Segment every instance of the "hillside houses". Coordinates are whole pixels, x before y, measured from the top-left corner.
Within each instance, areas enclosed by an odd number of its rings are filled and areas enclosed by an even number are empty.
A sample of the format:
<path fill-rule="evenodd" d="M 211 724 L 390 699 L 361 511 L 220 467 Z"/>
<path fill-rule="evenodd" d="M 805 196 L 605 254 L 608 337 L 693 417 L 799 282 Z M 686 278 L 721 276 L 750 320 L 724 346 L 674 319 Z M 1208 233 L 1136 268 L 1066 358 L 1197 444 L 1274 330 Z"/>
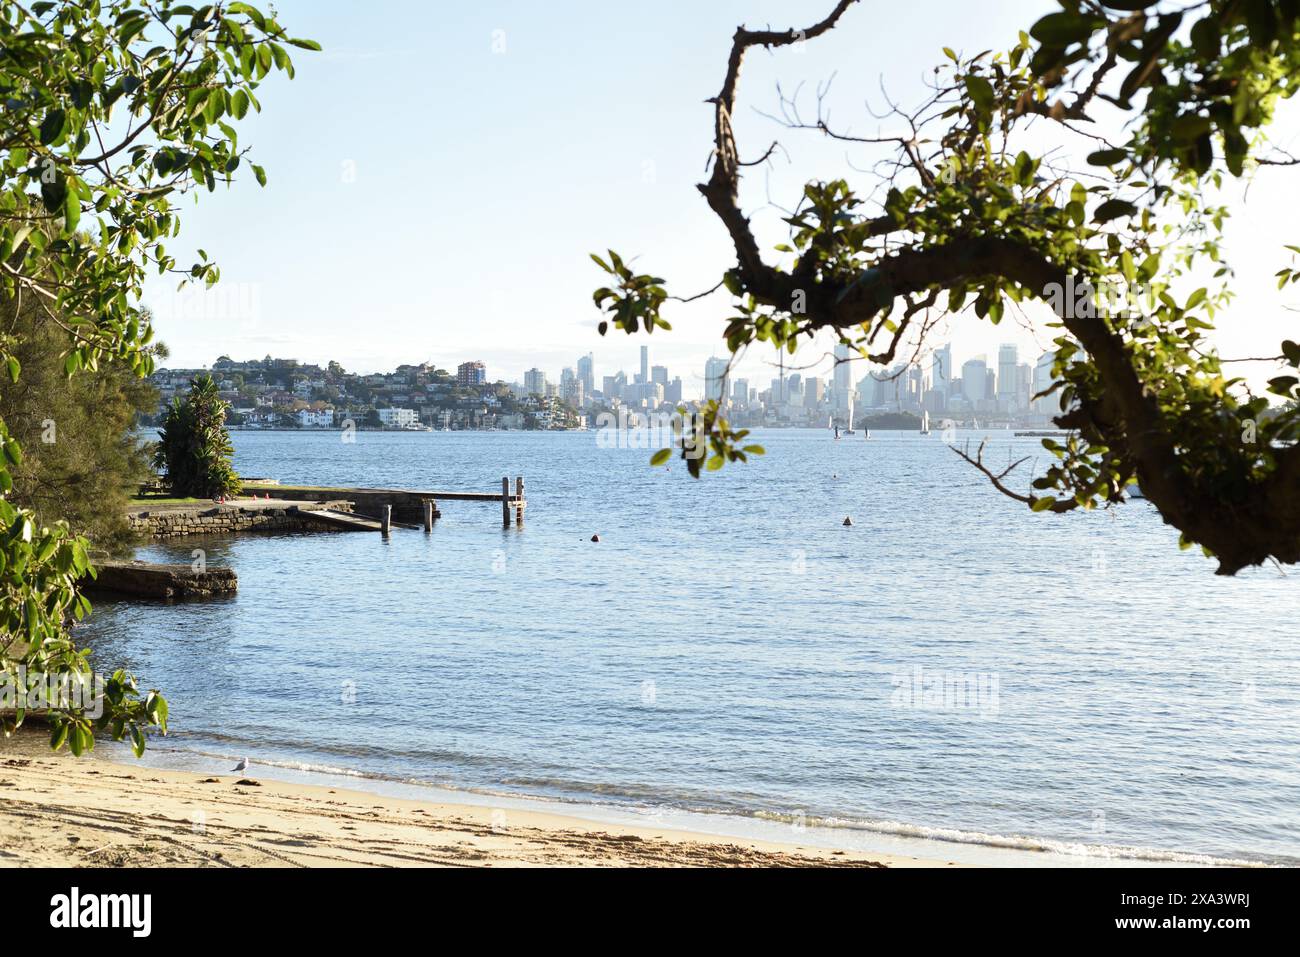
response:
<path fill-rule="evenodd" d="M 560 429 L 580 426 L 583 420 L 575 409 L 551 396 L 520 395 L 518 389 L 502 382 L 461 383 L 453 374 L 430 363 L 404 364 L 392 372 L 361 375 L 347 372 L 337 361 L 323 366 L 267 356 L 261 360 L 238 361 L 223 355 L 209 369 L 161 369 L 151 377 L 160 394 L 160 407 L 188 391 L 191 380 L 201 373 L 211 374 L 230 409 L 228 419 L 231 426 L 264 429 L 330 429 L 350 422 L 357 428 L 394 429 Z"/>

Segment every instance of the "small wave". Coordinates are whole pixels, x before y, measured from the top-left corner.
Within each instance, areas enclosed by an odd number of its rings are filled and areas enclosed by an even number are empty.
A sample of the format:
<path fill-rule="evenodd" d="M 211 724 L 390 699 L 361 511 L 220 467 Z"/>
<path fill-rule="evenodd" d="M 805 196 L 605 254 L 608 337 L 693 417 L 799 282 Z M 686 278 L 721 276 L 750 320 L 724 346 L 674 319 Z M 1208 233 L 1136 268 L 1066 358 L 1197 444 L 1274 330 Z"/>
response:
<path fill-rule="evenodd" d="M 253 762 L 263 767 L 415 787 L 431 787 L 487 797 L 529 798 L 573 806 L 602 806 L 655 814 L 669 812 L 705 816 L 726 815 L 776 823 L 842 831 L 873 833 L 893 837 L 1100 860 L 1228 867 L 1265 867 L 1298 862 L 1259 858 L 1236 858 L 1131 845 L 1112 845 L 1020 835 L 1006 835 L 884 820 L 866 820 L 756 808 L 740 800 L 633 784 L 621 785 L 556 778 L 521 777 L 505 779 L 497 787 L 469 786 L 447 781 L 360 770 L 328 763 L 255 756 Z M 233 755 L 189 747 L 164 747 L 163 751 L 180 752 L 225 761 Z M 202 735 L 219 743 L 246 742 L 226 735 Z"/>
<path fill-rule="evenodd" d="M 781 812 L 757 811 L 753 815 L 761 819 L 784 823 L 802 823 L 808 826 L 876 833 L 893 836 L 1014 850 L 1055 854 L 1104 860 L 1122 860 L 1208 866 L 1239 867 L 1267 867 L 1271 862 L 1260 859 L 1230 858 L 1195 852 L 1174 851 L 1127 845 L 1111 845 L 1015 835 L 1003 835 L 941 827 L 908 824 L 894 821 L 866 821 L 829 817 L 807 817 Z"/>

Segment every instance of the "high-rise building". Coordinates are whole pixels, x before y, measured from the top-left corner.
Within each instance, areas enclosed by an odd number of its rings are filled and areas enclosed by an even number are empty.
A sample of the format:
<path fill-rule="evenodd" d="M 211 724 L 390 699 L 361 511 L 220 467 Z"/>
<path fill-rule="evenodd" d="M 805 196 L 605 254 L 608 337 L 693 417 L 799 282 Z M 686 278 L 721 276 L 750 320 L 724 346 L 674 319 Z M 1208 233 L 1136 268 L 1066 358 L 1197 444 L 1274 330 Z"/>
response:
<path fill-rule="evenodd" d="M 1019 364 L 1018 348 L 1015 344 L 1009 343 L 999 346 L 996 388 L 996 395 L 999 400 L 1010 402 L 1014 401 L 1017 390 L 1017 368 Z"/>
<path fill-rule="evenodd" d="M 920 365 L 913 364 L 908 366 L 904 378 L 905 391 L 902 410 L 912 412 L 919 412 L 923 406 L 925 375 Z"/>
<path fill-rule="evenodd" d="M 664 401 L 675 406 L 681 403 L 683 398 L 683 389 L 681 377 L 676 377 L 664 389 Z"/>
<path fill-rule="evenodd" d="M 530 395 L 546 395 L 546 378 L 544 372 L 538 369 L 534 368 L 526 371 L 524 383 L 526 393 Z"/>
<path fill-rule="evenodd" d="M 728 369 L 728 359 L 711 358 L 706 362 L 705 377 L 705 400 L 715 400 L 722 402 L 724 398 L 725 379 Z"/>
<path fill-rule="evenodd" d="M 968 402 L 974 403 L 982 401 L 987 398 L 987 374 L 989 370 L 984 356 L 967 360 L 962 366 L 962 392 Z"/>
<path fill-rule="evenodd" d="M 749 398 L 749 387 L 748 380 L 744 379 L 736 379 L 732 386 L 732 403 L 741 406 L 748 406 Z"/>
<path fill-rule="evenodd" d="M 666 367 L 656 365 L 651 368 L 650 377 L 651 382 L 667 386 L 669 382 L 668 370 Z"/>
<path fill-rule="evenodd" d="M 573 368 L 565 368 L 561 374 L 559 389 L 559 396 L 575 408 L 581 409 L 584 403 L 585 392 L 582 380 L 578 377 Z"/>
<path fill-rule="evenodd" d="M 1055 359 L 1055 352 L 1045 352 L 1038 359 L 1032 374 L 1032 391 L 1034 395 L 1047 392 L 1052 386 L 1054 381 L 1052 371 Z M 1032 404 L 1034 412 L 1044 415 L 1054 415 L 1060 412 L 1058 399 L 1053 393 L 1034 400 Z"/>
<path fill-rule="evenodd" d="M 590 396 L 595 392 L 596 384 L 594 373 L 594 356 L 590 353 L 577 359 L 577 377 L 582 382 L 585 395 Z"/>
<path fill-rule="evenodd" d="M 862 404 L 869 407 L 875 405 L 876 391 L 876 379 L 870 372 L 858 381 L 857 386 L 857 392 Z"/>
<path fill-rule="evenodd" d="M 486 384 L 487 379 L 484 362 L 478 361 L 470 361 L 458 365 L 457 372 L 457 385 L 463 387 L 480 386 Z"/>
<path fill-rule="evenodd" d="M 954 368 L 952 362 L 952 352 L 950 344 L 946 344 L 934 351 L 932 358 L 931 379 L 931 389 L 940 393 L 947 398 L 951 393 L 951 381 L 953 377 Z"/>
<path fill-rule="evenodd" d="M 822 402 L 824 395 L 824 383 L 819 377 L 808 377 L 804 382 L 804 387 L 803 391 L 805 408 L 813 409 L 818 407 Z"/>
<path fill-rule="evenodd" d="M 770 381 L 768 403 L 773 407 L 777 407 L 785 402 L 785 381 L 781 378 L 775 378 Z"/>
<path fill-rule="evenodd" d="M 640 348 L 640 377 L 638 381 L 643 384 L 650 382 L 649 373 L 648 346 L 642 345 Z"/>

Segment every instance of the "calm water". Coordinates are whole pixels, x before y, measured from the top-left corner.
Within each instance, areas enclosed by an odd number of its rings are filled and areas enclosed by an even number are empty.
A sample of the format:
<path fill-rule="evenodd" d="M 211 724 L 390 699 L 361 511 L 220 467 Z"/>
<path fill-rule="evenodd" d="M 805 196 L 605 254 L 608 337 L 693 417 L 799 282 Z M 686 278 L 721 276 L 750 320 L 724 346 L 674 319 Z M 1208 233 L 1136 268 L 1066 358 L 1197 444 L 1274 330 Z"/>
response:
<path fill-rule="evenodd" d="M 333 433 L 235 433 L 239 471 L 289 482 L 491 491 L 503 475 L 527 477 L 527 526 L 502 532 L 499 505 L 448 502 L 434 533 L 330 534 L 204 539 L 208 562 L 238 570 L 238 598 L 173 606 L 100 603 L 87 630 L 101 664 L 124 663 L 170 696 L 174 733 L 165 746 L 265 763 L 633 808 L 710 811 L 996 843 L 1138 849 L 1300 862 L 1300 585 L 1270 567 L 1222 580 L 1199 552 L 1178 552 L 1175 535 L 1144 502 L 1103 514 L 1037 517 L 997 494 L 935 436 L 889 433 L 833 441 L 825 431 L 763 433 L 768 457 L 701 480 L 647 466 L 648 451 L 599 450 L 593 433 L 360 433 L 350 446 Z M 997 433 L 988 460 L 1043 453 L 1036 441 Z M 189 561 L 192 543 L 145 549 L 143 555 Z"/>

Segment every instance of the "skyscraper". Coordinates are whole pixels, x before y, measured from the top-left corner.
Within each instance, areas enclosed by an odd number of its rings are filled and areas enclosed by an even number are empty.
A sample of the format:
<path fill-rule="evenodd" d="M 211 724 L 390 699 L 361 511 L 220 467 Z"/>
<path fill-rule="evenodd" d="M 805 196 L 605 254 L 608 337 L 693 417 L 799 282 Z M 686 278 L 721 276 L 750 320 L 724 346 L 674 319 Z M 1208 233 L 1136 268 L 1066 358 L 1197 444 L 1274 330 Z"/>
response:
<path fill-rule="evenodd" d="M 962 389 L 964 397 L 973 404 L 986 399 L 988 365 L 984 356 L 967 360 L 962 367 Z"/>
<path fill-rule="evenodd" d="M 1052 352 L 1045 352 L 1039 358 L 1032 373 L 1032 390 L 1035 395 L 1045 392 L 1052 387 L 1053 381 L 1052 370 L 1056 354 Z M 1046 415 L 1054 415 L 1060 412 L 1058 397 L 1054 395 L 1044 396 L 1033 401 L 1033 409 L 1036 413 Z"/>
<path fill-rule="evenodd" d="M 804 382 L 804 402 L 805 408 L 813 409 L 819 406 L 824 396 L 824 383 L 819 377 L 808 377 Z"/>
<path fill-rule="evenodd" d="M 544 372 L 538 369 L 534 368 L 529 370 L 525 374 L 525 391 L 531 395 L 546 395 L 546 378 Z"/>
<path fill-rule="evenodd" d="M 784 404 L 786 388 L 784 379 L 780 378 L 775 378 L 770 381 L 769 390 L 769 403 L 774 408 Z"/>
<path fill-rule="evenodd" d="M 723 392 L 728 366 L 728 359 L 711 358 L 706 362 L 705 379 L 705 399 L 721 401 L 725 398 Z"/>
<path fill-rule="evenodd" d="M 954 370 L 952 362 L 951 344 L 946 344 L 934 351 L 932 358 L 931 388 L 946 397 L 951 394 L 951 382 Z"/>
<path fill-rule="evenodd" d="M 622 392 L 626 385 L 626 375 L 621 371 L 613 376 L 604 376 L 602 388 L 603 394 L 606 401 L 610 401 L 616 398 L 621 398 Z"/>
<path fill-rule="evenodd" d="M 595 392 L 594 359 L 590 353 L 585 356 L 579 358 L 577 362 L 577 377 L 582 382 L 585 395 L 589 396 Z"/>
<path fill-rule="evenodd" d="M 638 381 L 643 384 L 650 382 L 649 373 L 648 346 L 642 345 L 640 348 L 640 377 Z"/>
<path fill-rule="evenodd" d="M 1018 347 L 1014 344 L 1004 344 L 999 347 L 998 358 L 997 381 L 996 386 L 998 399 L 1010 402 L 1014 401 L 1017 390 Z"/>
<path fill-rule="evenodd" d="M 749 384 L 747 379 L 736 379 L 732 386 L 732 401 L 734 405 L 744 406 L 748 404 L 749 390 Z"/>

